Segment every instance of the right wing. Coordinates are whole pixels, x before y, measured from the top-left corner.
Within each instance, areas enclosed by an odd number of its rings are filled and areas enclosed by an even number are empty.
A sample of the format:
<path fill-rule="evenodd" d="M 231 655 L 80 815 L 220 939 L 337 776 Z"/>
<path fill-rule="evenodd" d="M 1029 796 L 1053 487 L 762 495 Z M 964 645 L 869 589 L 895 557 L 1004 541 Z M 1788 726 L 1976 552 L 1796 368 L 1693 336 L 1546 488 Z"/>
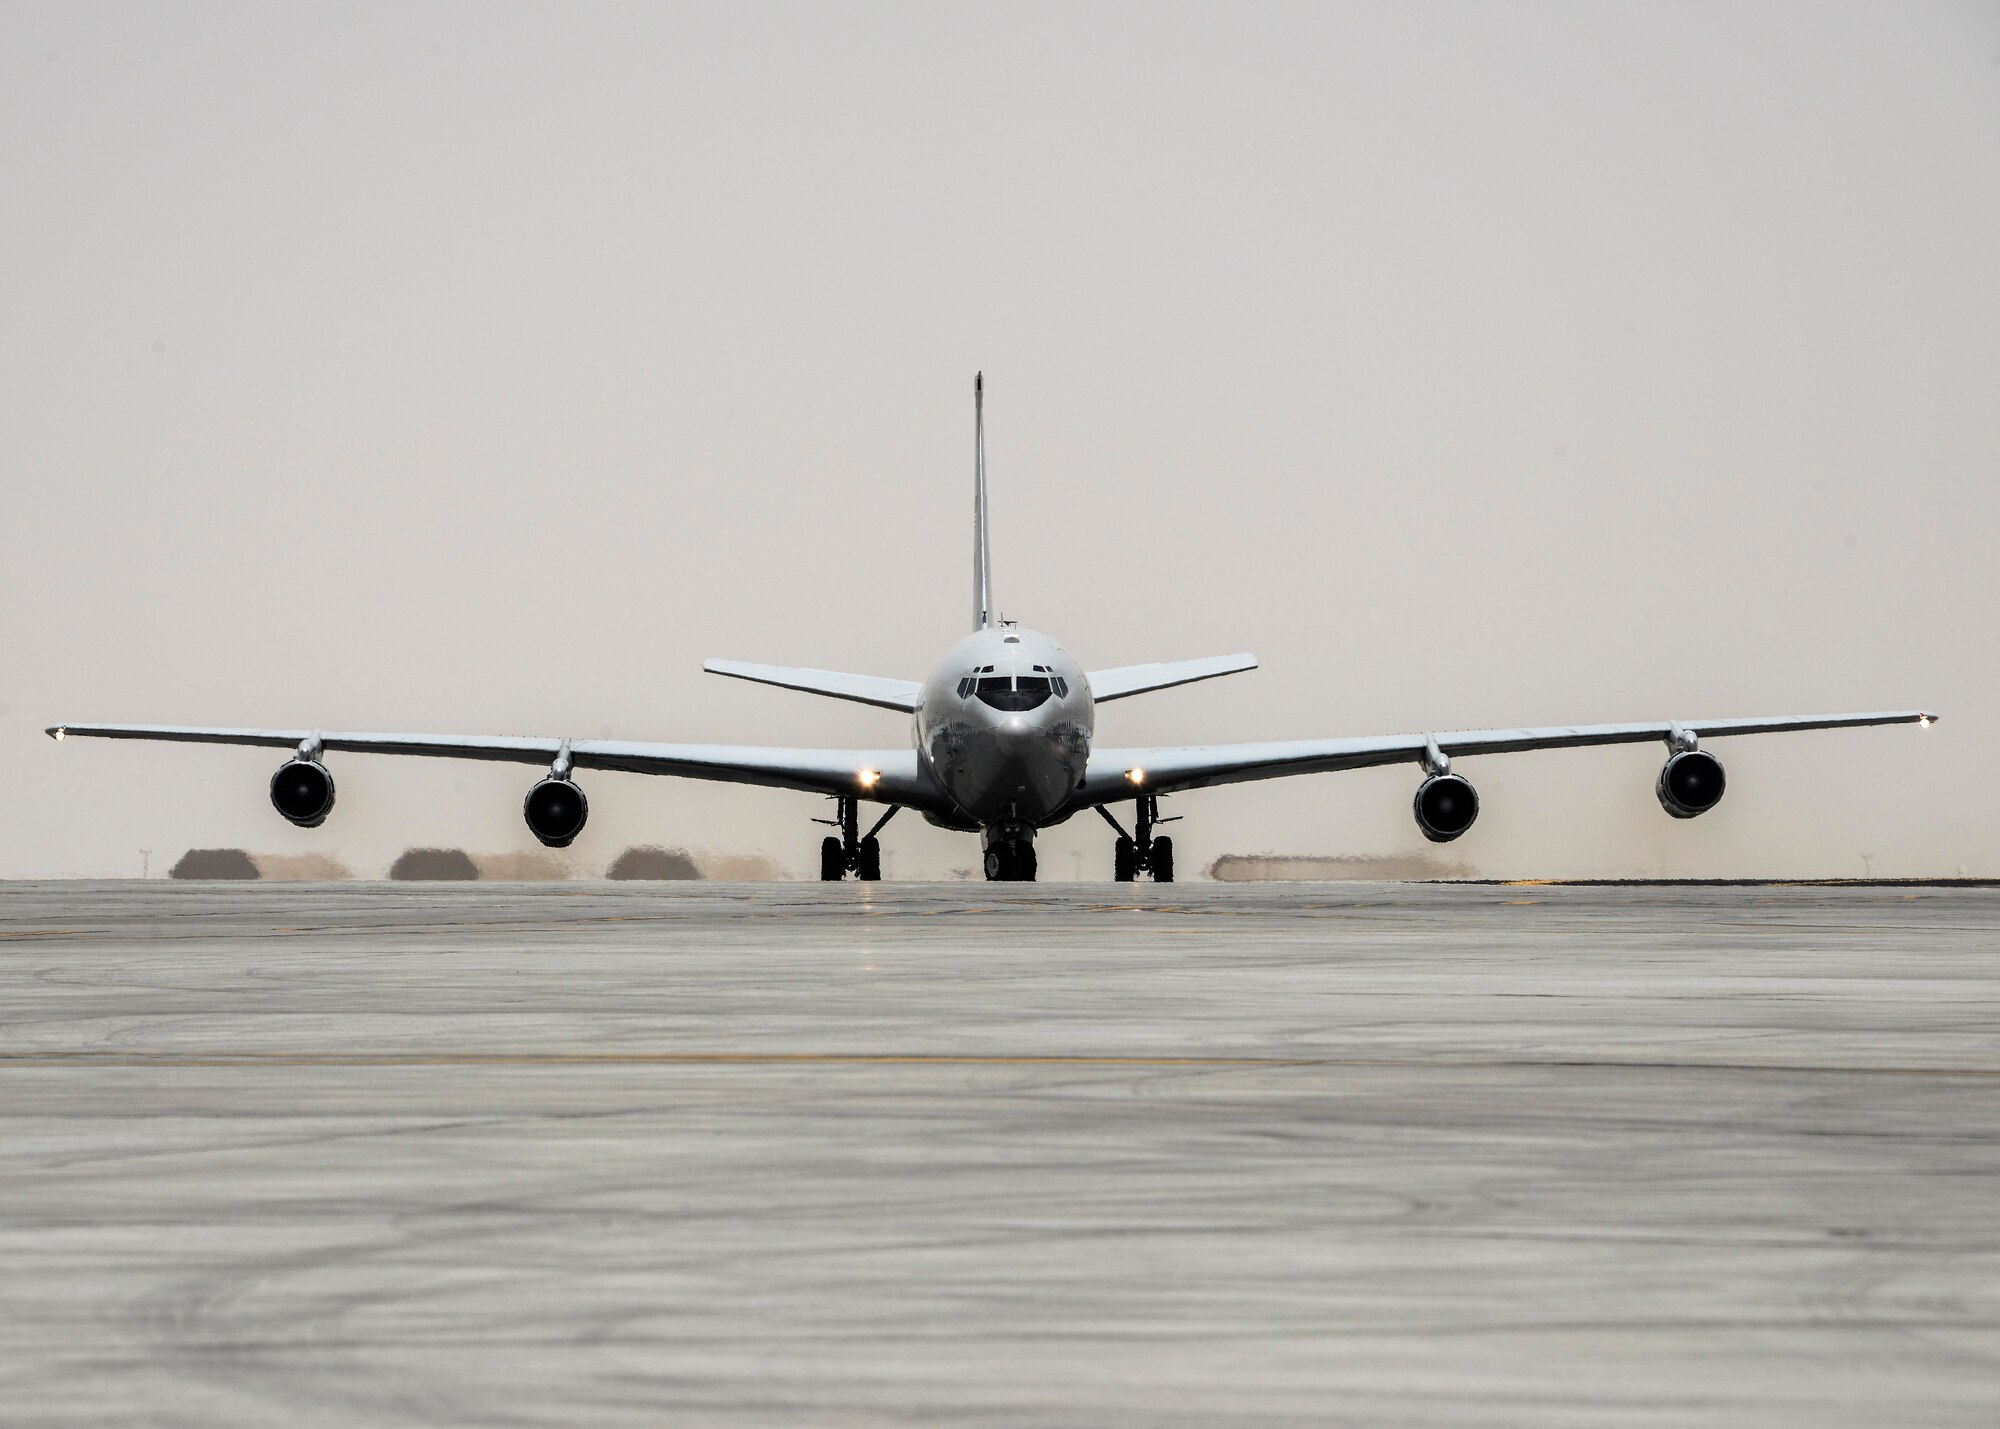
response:
<path fill-rule="evenodd" d="M 1085 806 L 1110 802 L 1142 792 L 1161 795 L 1201 787 L 1422 760 L 1432 743 L 1445 756 L 1470 755 L 1668 740 L 1678 730 L 1700 738 L 1935 721 L 1936 714 L 1914 710 L 1876 713 L 1675 722 L 1671 721 L 1362 737 L 1230 745 L 1093 750 L 1075 804 Z"/>
<path fill-rule="evenodd" d="M 706 672 L 912 713 L 920 703 L 922 686 L 917 682 L 816 669 L 776 666 L 711 658 L 703 664 Z"/>
<path fill-rule="evenodd" d="M 1158 689 L 1163 689 L 1257 668 L 1257 659 L 1248 652 L 1233 655 L 1130 666 L 1091 672 L 1086 677 L 1095 703 L 1100 703 Z"/>
<path fill-rule="evenodd" d="M 52 738 L 88 737 L 289 748 L 316 741 L 322 751 L 391 754 L 513 762 L 531 765 L 551 765 L 567 746 L 573 767 L 676 776 L 799 790 L 950 813 L 951 801 L 921 767 L 915 750 L 792 749 L 749 746 L 659 744 L 606 740 L 566 740 L 542 737 L 391 734 L 171 726 L 66 724 L 49 727 Z"/>

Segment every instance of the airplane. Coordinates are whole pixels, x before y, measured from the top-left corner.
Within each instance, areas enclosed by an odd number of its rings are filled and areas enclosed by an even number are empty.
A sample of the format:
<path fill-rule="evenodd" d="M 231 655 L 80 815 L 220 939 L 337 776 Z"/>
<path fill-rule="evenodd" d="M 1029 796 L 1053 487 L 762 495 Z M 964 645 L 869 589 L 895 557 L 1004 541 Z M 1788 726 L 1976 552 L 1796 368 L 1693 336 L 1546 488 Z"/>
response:
<path fill-rule="evenodd" d="M 834 798 L 836 830 L 821 841 L 820 880 L 881 878 L 881 831 L 902 809 L 913 809 L 934 826 L 981 835 L 985 877 L 993 881 L 1034 881 L 1036 833 L 1089 810 L 1113 830 L 1113 875 L 1118 882 L 1175 880 L 1173 838 L 1158 833 L 1161 798 L 1223 784 L 1404 763 L 1420 768 L 1412 814 L 1423 837 L 1440 844 L 1464 836 L 1478 816 L 1478 795 L 1453 760 L 1495 753 L 1662 741 L 1668 753 L 1655 784 L 1658 801 L 1675 819 L 1691 819 L 1715 807 L 1726 789 L 1723 765 L 1699 742 L 1728 736 L 1936 721 L 1923 710 L 1789 717 L 1683 720 L 1149 748 L 1104 748 L 1093 743 L 1095 708 L 1102 703 L 1254 669 L 1250 653 L 1085 671 L 1053 637 L 996 617 L 991 591 L 982 373 L 975 377 L 973 627 L 922 682 L 822 670 L 709 659 L 707 672 L 913 715 L 911 747 L 860 750 L 664 744 L 597 739 L 368 733 L 116 724 L 60 724 L 47 728 L 52 738 L 92 737 L 292 748 L 270 783 L 270 799 L 279 814 L 298 827 L 319 828 L 334 807 L 335 785 L 324 755 L 357 752 L 548 764 L 524 798 L 524 821 L 543 846 L 567 848 L 585 828 L 589 806 L 576 771 L 601 770 L 685 777 L 790 789 Z M 859 829 L 862 804 L 883 809 L 864 835 Z M 1130 803 L 1132 827 L 1120 824 L 1111 807 Z"/>

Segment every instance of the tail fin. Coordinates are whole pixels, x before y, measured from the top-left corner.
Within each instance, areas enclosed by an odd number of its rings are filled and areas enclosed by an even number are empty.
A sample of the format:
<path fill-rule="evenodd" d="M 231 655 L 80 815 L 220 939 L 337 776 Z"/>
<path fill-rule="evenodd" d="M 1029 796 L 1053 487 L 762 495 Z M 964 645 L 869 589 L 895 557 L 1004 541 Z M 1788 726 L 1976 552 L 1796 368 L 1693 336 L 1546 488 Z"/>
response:
<path fill-rule="evenodd" d="M 975 376 L 975 458 L 974 545 L 975 631 L 993 626 L 983 432 L 983 372 Z"/>

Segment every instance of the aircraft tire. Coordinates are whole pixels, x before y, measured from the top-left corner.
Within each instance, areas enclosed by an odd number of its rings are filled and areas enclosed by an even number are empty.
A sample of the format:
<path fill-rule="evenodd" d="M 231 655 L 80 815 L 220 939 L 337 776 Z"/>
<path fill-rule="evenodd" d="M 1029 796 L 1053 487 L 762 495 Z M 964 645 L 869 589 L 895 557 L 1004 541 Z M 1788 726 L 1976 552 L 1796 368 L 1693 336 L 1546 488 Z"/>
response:
<path fill-rule="evenodd" d="M 1172 883 L 1174 879 L 1174 857 L 1172 839 L 1168 837 L 1159 837 L 1152 841 L 1151 863 L 1153 879 L 1156 883 Z"/>
<path fill-rule="evenodd" d="M 841 881 L 844 872 L 841 840 L 833 836 L 828 836 L 822 840 L 820 858 L 820 881 Z"/>
<path fill-rule="evenodd" d="M 1133 882 L 1135 877 L 1136 859 L 1134 844 L 1129 837 L 1121 835 L 1116 839 L 1114 847 L 1114 881 L 1125 883 Z"/>
<path fill-rule="evenodd" d="M 1033 844 L 1009 840 L 994 842 L 987 847 L 983 860 L 987 881 L 1035 881 L 1036 862 Z"/>
<path fill-rule="evenodd" d="M 881 850 L 878 838 L 870 836 L 861 840 L 858 851 L 858 861 L 857 876 L 861 881 L 879 881 L 881 877 Z"/>

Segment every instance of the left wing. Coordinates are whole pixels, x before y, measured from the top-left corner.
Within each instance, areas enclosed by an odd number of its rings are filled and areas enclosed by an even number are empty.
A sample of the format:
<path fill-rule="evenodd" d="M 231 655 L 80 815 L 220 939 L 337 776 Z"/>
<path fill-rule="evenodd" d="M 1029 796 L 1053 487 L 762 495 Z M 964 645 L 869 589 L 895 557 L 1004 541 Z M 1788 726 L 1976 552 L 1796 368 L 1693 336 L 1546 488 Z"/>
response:
<path fill-rule="evenodd" d="M 1075 802 L 1082 805 L 1100 804 L 1145 793 L 1161 794 L 1216 785 L 1422 760 L 1432 746 L 1446 756 L 1483 754 L 1669 740 L 1679 731 L 1698 738 L 1908 723 L 1927 725 L 1939 717 L 1932 713 L 1916 710 L 1838 715 L 1617 724 L 1382 736 L 1227 745 L 1093 750 Z"/>
<path fill-rule="evenodd" d="M 551 765 L 567 746 L 573 767 L 677 776 L 799 790 L 950 812 L 951 802 L 920 765 L 914 749 L 888 750 L 791 749 L 750 746 L 660 744 L 605 740 L 566 740 L 540 737 L 420 735 L 141 725 L 68 724 L 49 727 L 52 738 L 89 737 L 290 748 L 315 740 L 322 751 L 393 754 Z"/>

